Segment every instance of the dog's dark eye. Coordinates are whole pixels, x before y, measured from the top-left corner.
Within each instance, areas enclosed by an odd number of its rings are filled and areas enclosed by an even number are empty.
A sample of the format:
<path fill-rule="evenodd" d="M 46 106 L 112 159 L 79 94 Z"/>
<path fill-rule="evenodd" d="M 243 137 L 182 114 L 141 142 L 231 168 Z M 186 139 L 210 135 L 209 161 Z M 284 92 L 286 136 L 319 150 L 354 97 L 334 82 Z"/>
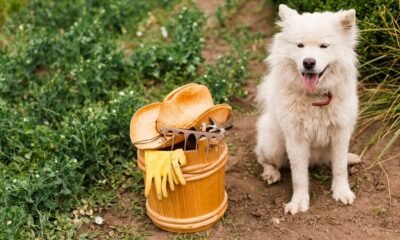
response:
<path fill-rule="evenodd" d="M 321 45 L 320 43 L 320 48 L 328 48 L 329 46 L 329 44 L 323 43 Z"/>
<path fill-rule="evenodd" d="M 304 46 L 304 44 L 300 43 L 298 44 L 297 45 L 298 48 L 303 48 Z"/>

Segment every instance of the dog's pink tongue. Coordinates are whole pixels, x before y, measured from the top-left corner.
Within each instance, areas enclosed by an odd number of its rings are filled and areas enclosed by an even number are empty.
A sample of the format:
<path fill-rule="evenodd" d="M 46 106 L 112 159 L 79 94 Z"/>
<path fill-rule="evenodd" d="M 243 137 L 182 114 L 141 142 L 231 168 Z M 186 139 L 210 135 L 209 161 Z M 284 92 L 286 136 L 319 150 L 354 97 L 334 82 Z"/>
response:
<path fill-rule="evenodd" d="M 319 79 L 319 78 L 318 74 L 305 73 L 303 77 L 303 81 L 304 87 L 306 90 L 313 91 L 316 87 L 318 83 Z"/>

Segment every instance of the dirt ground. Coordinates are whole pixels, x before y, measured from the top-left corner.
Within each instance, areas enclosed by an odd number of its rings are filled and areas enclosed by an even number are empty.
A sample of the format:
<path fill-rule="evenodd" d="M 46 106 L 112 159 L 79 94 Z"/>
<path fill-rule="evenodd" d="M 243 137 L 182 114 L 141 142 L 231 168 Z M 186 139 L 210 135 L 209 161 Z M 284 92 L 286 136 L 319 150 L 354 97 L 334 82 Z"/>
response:
<path fill-rule="evenodd" d="M 396 144 L 384 158 L 388 159 L 376 167 L 370 167 L 376 154 L 383 146 L 375 146 L 364 155 L 361 164 L 349 168 L 351 185 L 356 192 L 357 197 L 354 204 L 350 206 L 345 206 L 333 200 L 330 190 L 330 170 L 321 168 L 311 169 L 310 184 L 311 203 L 309 211 L 292 216 L 284 213 L 284 204 L 290 200 L 292 190 L 290 170 L 286 169 L 282 173 L 282 181 L 271 186 L 264 183 L 260 177 L 261 167 L 257 164 L 255 155 L 253 150 L 255 145 L 255 123 L 258 115 L 258 111 L 254 99 L 257 84 L 266 70 L 266 66 L 261 62 L 252 61 L 249 66 L 251 75 L 246 84 L 245 88 L 249 93 L 247 98 L 235 100 L 233 105 L 238 107 L 235 113 L 234 128 L 229 132 L 227 141 L 231 147 L 226 177 L 226 188 L 229 196 L 228 209 L 223 219 L 207 232 L 195 235 L 180 236 L 165 232 L 152 225 L 149 219 L 144 216 L 140 219 L 117 211 L 108 211 L 104 216 L 105 222 L 109 225 L 123 226 L 134 229 L 143 229 L 148 233 L 148 239 L 196 239 L 196 236 L 207 239 L 341 239 L 400 239 L 400 143 Z M 272 25 L 271 9 L 263 9 L 264 0 L 250 0 L 244 2 L 239 11 L 232 18 L 232 24 L 243 23 L 250 25 L 252 30 L 265 33 L 265 43 L 269 41 Z M 207 35 L 205 49 L 203 54 L 207 61 L 213 62 L 218 54 L 223 54 L 228 48 L 217 39 Z M 208 23 L 211 28 L 215 23 L 212 17 L 215 10 L 225 1 L 221 0 L 197 0 L 198 6 L 210 16 Z M 351 151 L 359 154 L 375 129 L 371 129 L 354 138 L 351 145 Z M 131 209 L 136 204 L 126 200 L 136 198 L 131 192 L 122 196 L 121 203 L 121 209 L 126 208 Z"/>

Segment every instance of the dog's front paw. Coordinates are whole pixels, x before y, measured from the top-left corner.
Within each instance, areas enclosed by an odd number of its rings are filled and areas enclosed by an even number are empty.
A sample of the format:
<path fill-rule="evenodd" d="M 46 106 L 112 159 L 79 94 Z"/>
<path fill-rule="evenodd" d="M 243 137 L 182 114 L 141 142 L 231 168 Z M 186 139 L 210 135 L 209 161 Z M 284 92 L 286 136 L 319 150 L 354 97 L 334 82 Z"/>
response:
<path fill-rule="evenodd" d="M 304 193 L 306 194 L 296 195 L 298 196 L 293 196 L 291 200 L 285 207 L 285 213 L 289 213 L 293 215 L 299 212 L 304 212 L 308 210 L 309 208 L 309 197 L 308 193 Z"/>
<path fill-rule="evenodd" d="M 272 167 L 268 167 L 270 168 L 264 168 L 264 172 L 261 175 L 262 179 L 268 183 L 270 185 L 279 181 L 280 181 L 281 177 L 280 171 Z"/>
<path fill-rule="evenodd" d="M 343 204 L 348 205 L 346 204 L 351 204 L 353 203 L 355 198 L 356 198 L 355 194 L 351 191 L 350 187 L 348 185 L 346 186 L 340 186 L 334 187 L 332 188 L 333 194 L 333 198 L 337 201 L 341 201 Z"/>

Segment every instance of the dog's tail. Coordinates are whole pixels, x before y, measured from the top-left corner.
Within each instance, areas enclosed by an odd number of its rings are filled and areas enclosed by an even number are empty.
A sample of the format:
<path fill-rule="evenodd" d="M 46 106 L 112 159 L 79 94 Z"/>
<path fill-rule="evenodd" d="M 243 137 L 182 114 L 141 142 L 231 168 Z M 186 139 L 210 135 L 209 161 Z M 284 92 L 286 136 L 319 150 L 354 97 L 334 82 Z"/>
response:
<path fill-rule="evenodd" d="M 354 165 L 360 163 L 361 163 L 361 157 L 359 155 L 351 153 L 348 153 L 348 165 Z"/>

